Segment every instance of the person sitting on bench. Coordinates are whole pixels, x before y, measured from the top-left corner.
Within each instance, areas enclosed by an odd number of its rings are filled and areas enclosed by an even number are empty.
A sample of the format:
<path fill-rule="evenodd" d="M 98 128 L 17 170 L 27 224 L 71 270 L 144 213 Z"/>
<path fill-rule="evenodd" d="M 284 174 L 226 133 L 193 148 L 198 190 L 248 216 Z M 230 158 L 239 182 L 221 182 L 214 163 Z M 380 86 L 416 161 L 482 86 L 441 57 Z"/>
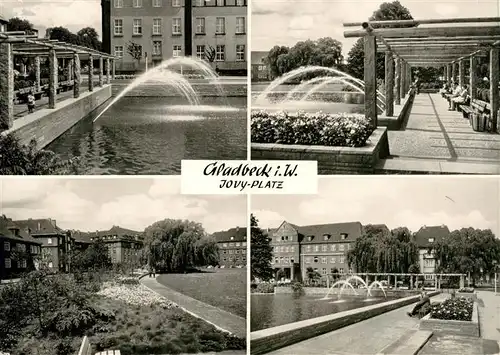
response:
<path fill-rule="evenodd" d="M 440 93 L 443 98 L 444 96 L 444 95 L 448 93 L 450 89 L 447 83 L 444 83 L 443 87 L 439 90 L 439 94 Z"/>
<path fill-rule="evenodd" d="M 418 315 L 419 311 L 427 304 L 430 305 L 430 300 L 422 285 L 421 292 L 421 296 L 420 294 L 421 299 L 420 300 L 414 307 L 412 311 L 407 313 L 408 316 L 413 317 L 417 315 Z"/>
<path fill-rule="evenodd" d="M 35 97 L 33 91 L 30 91 L 27 97 L 28 114 L 29 113 L 33 113 L 35 108 Z"/>
<path fill-rule="evenodd" d="M 454 83 L 453 85 L 453 89 L 452 93 L 448 96 L 449 106 L 448 110 L 451 110 L 451 103 L 453 98 L 460 96 L 461 91 L 462 93 L 462 88 L 457 84 L 459 83 Z"/>
<path fill-rule="evenodd" d="M 450 103 L 450 109 L 455 111 L 457 104 L 461 104 L 465 103 L 469 94 L 468 86 L 466 85 L 465 85 L 458 97 L 451 98 Z"/>

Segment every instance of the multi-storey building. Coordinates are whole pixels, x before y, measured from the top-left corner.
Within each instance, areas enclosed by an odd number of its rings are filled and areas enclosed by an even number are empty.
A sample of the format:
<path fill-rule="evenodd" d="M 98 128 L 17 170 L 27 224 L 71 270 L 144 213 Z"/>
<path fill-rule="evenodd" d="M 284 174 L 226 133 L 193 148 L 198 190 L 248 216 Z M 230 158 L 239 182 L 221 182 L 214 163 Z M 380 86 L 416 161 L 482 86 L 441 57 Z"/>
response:
<path fill-rule="evenodd" d="M 220 266 L 229 267 L 245 266 L 247 261 L 246 255 L 247 245 L 247 232 L 246 228 L 235 227 L 228 230 L 212 233 L 219 247 L 220 255 L 220 260 L 219 262 Z"/>
<path fill-rule="evenodd" d="M 221 73 L 246 74 L 247 68 L 247 0 L 101 0 L 102 14 L 103 50 L 119 57 L 115 64 L 116 71 L 125 72 L 143 70 L 147 61 L 149 66 L 158 64 L 168 58 L 183 56 L 195 56 L 208 61 L 215 70 Z M 132 53 L 139 53 L 141 58 L 131 55 L 130 44 L 134 44 Z"/>
<path fill-rule="evenodd" d="M 434 280 L 434 275 L 431 275 L 436 272 L 437 264 L 434 247 L 437 242 L 450 235 L 450 231 L 447 226 L 443 225 L 439 226 L 427 226 L 423 225 L 414 235 L 414 239 L 419 251 L 419 260 L 420 272 L 428 275 L 425 275 L 425 280 Z"/>
<path fill-rule="evenodd" d="M 70 268 L 70 258 L 68 257 L 72 246 L 72 239 L 70 235 L 57 226 L 56 220 L 49 218 L 44 219 L 38 219 L 18 220 L 13 222 L 20 228 L 42 244 L 42 261 L 49 270 L 68 272 Z"/>
<path fill-rule="evenodd" d="M 251 51 L 251 78 L 252 82 L 265 81 L 270 81 L 270 71 L 266 60 L 269 52 L 265 51 Z"/>
<path fill-rule="evenodd" d="M 107 246 L 109 255 L 113 264 L 118 264 L 122 263 L 127 264 L 138 264 L 140 257 L 139 251 L 144 247 L 142 233 L 117 226 L 113 226 L 112 228 L 106 231 L 97 231 L 89 235 L 90 242 L 102 241 Z"/>
<path fill-rule="evenodd" d="M 351 248 L 356 239 L 362 235 L 363 227 L 360 222 L 339 223 L 303 226 L 298 226 L 284 221 L 272 234 L 273 259 L 272 263 L 274 271 L 283 270 L 285 279 L 294 280 L 307 279 L 307 269 L 311 268 L 323 275 L 352 272 L 348 267 L 347 258 L 347 253 Z"/>
<path fill-rule="evenodd" d="M 24 273 L 36 270 L 38 261 L 37 258 L 41 253 L 41 243 L 24 231 L 9 218 L 2 216 L 0 219 L 0 280 L 9 279 L 19 277 Z"/>

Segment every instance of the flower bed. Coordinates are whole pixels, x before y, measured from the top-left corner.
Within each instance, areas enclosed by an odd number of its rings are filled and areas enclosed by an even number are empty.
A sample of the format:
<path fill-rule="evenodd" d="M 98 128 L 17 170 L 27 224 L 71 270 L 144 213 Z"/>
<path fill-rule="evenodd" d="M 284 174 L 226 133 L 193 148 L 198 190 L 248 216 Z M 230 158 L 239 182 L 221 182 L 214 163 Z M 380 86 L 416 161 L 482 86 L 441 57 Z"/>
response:
<path fill-rule="evenodd" d="M 251 141 L 255 143 L 271 143 L 325 146 L 348 147 L 360 147 L 365 146 L 368 139 L 374 130 L 370 125 L 363 115 L 355 114 L 330 114 L 319 112 L 315 114 L 307 113 L 301 111 L 294 113 L 257 111 L 259 112 L 252 112 L 251 119 Z"/>
<path fill-rule="evenodd" d="M 262 282 L 262 283 L 252 285 L 251 290 L 252 293 L 274 293 L 275 288 L 275 284 L 271 283 Z"/>
<path fill-rule="evenodd" d="M 178 307 L 176 304 L 153 292 L 144 286 L 142 285 L 129 285 L 106 283 L 101 291 L 100 290 L 97 294 L 108 298 L 124 302 L 131 305 L 138 306 L 158 306 L 164 309 L 169 309 Z"/>
<path fill-rule="evenodd" d="M 450 320 L 471 321 L 472 317 L 473 307 L 473 301 L 467 298 L 459 297 L 448 299 L 441 303 L 432 306 L 430 314 L 432 319 Z"/>

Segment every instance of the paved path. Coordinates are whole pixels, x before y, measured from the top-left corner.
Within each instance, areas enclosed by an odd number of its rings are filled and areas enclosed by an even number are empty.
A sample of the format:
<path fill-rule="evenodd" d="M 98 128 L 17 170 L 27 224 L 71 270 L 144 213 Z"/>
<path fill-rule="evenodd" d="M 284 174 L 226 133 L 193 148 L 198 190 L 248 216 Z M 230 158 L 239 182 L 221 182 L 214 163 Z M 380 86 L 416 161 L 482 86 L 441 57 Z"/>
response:
<path fill-rule="evenodd" d="M 222 329 L 226 330 L 239 337 L 246 338 L 246 322 L 245 318 L 240 317 L 218 308 L 207 304 L 185 295 L 171 289 L 159 283 L 155 278 L 143 277 L 141 283 L 162 296 L 182 307 L 189 312 L 213 324 Z"/>
<path fill-rule="evenodd" d="M 392 131 L 388 133 L 391 154 L 403 157 L 444 159 L 450 161 L 479 161 L 500 162 L 500 135 L 488 133 L 474 132 L 466 119 L 464 119 L 461 112 L 453 111 L 448 111 L 448 102 L 438 94 L 421 94 L 416 96 L 411 112 L 405 127 L 400 131 Z"/>
<path fill-rule="evenodd" d="M 481 334 L 482 338 L 500 341 L 500 295 L 496 296 L 494 292 L 486 291 L 478 291 L 479 307 L 479 314 Z"/>
<path fill-rule="evenodd" d="M 407 317 L 407 313 L 415 306 L 412 304 L 346 327 L 301 342 L 278 350 L 268 354 L 285 355 L 293 354 L 296 355 L 330 354 L 341 355 L 377 354 L 389 346 L 407 333 L 418 329 L 419 319 Z M 450 295 L 441 294 L 432 298 L 430 302 L 439 302 Z"/>

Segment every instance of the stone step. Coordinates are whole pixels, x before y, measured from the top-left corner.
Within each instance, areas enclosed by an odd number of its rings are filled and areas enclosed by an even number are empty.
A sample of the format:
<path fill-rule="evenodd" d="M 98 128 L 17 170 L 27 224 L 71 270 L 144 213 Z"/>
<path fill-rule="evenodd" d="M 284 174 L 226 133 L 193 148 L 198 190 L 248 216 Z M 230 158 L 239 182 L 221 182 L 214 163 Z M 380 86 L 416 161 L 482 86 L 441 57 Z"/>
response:
<path fill-rule="evenodd" d="M 382 350 L 378 355 L 416 355 L 428 341 L 432 335 L 431 331 L 414 330 L 407 333 L 401 337 L 399 339 Z"/>

